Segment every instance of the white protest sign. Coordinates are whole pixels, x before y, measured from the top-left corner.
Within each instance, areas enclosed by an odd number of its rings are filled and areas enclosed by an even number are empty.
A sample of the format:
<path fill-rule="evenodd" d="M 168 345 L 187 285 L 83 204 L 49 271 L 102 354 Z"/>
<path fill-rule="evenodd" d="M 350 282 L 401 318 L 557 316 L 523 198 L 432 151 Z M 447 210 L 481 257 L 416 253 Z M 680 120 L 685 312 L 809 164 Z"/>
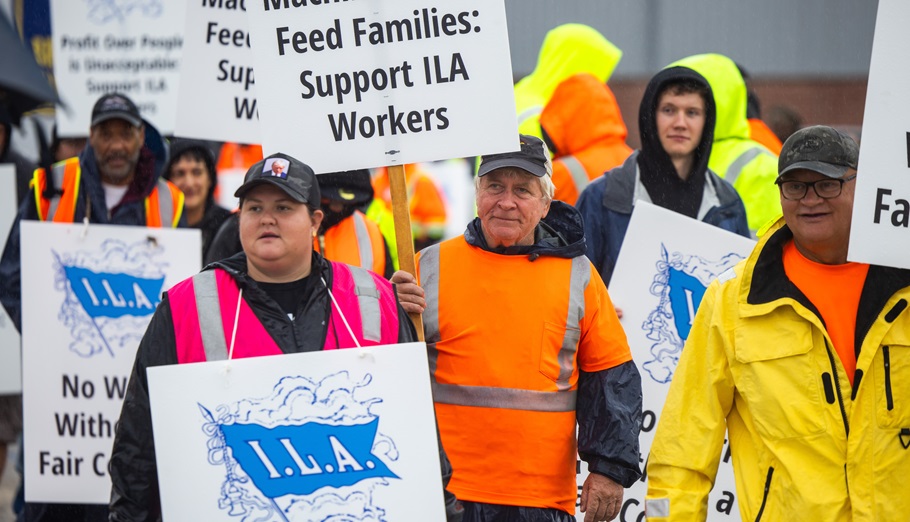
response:
<path fill-rule="evenodd" d="M 748 255 L 754 247 L 754 241 L 652 204 L 637 200 L 609 289 L 614 304 L 623 310 L 622 325 L 627 335 L 632 354 L 642 378 L 643 400 L 643 418 L 640 439 L 642 462 L 644 468 L 673 374 L 698 306 L 709 283 L 720 274 Z M 709 499 L 709 520 L 724 521 L 740 521 L 740 514 L 735 499 L 735 487 L 729 450 L 726 443 L 716 481 Z M 627 490 L 618 520 L 628 522 L 643 520 L 646 485 L 643 479 Z M 584 476 L 579 476 L 579 486 L 583 483 Z"/>
<path fill-rule="evenodd" d="M 111 484 L 106 469 L 115 429 L 137 348 L 163 291 L 199 270 L 201 263 L 201 240 L 199 231 L 105 225 L 60 224 L 26 221 L 21 222 L 24 437 L 26 501 L 35 502 L 109 503 Z"/>
<path fill-rule="evenodd" d="M 253 71 L 253 59 L 248 31 L 248 19 L 243 0 L 225 1 L 197 1 L 187 2 L 185 39 L 182 53 L 175 133 L 177 136 L 245 143 L 259 143 L 261 139 Z"/>
<path fill-rule="evenodd" d="M 438 4 L 421 0 L 360 0 L 353 2 L 266 0 L 248 4 L 252 47 L 255 58 L 259 110 L 265 155 L 282 151 L 304 160 L 318 172 L 340 171 L 518 150 L 511 65 L 504 4 L 503 0 L 468 0 Z"/>
<path fill-rule="evenodd" d="M 12 320 L 1 305 L 0 307 L 0 395 L 20 393 L 21 389 L 21 365 L 20 336 Z M 17 182 L 15 165 L 0 165 L 0 245 L 5 245 L 12 225 L 17 213 Z"/>
<path fill-rule="evenodd" d="M 433 405 L 424 342 L 356 349 L 338 350 L 149 368 L 148 379 L 164 520 L 344 520 L 414 520 L 444 522 L 445 518 Z"/>
<path fill-rule="evenodd" d="M 858 171 L 848 255 L 850 261 L 876 264 L 910 269 L 910 258 L 900 245 L 907 245 L 910 240 L 910 123 L 910 108 L 905 101 L 906 93 L 910 91 L 910 68 L 906 67 L 910 34 L 906 29 L 910 23 L 910 3 L 899 0 L 879 0 L 866 98 Z"/>
<path fill-rule="evenodd" d="M 55 80 L 64 106 L 56 111 L 58 133 L 62 136 L 84 136 L 88 134 L 92 108 L 97 99 L 105 93 L 118 92 L 127 96 L 136 103 L 143 118 L 150 122 L 163 134 L 172 134 L 174 129 L 181 52 L 186 4 L 184 0 L 158 0 L 141 2 L 122 0 L 95 2 L 64 0 L 50 0 Z"/>

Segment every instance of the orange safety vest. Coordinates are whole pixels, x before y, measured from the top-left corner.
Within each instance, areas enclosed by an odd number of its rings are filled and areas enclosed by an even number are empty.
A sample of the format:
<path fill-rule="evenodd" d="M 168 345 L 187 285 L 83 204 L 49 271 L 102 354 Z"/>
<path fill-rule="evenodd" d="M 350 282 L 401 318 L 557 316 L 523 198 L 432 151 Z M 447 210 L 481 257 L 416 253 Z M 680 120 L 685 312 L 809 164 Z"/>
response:
<path fill-rule="evenodd" d="M 421 239 L 431 238 L 438 239 L 444 235 L 447 215 L 444 200 L 435 182 L 417 164 L 406 164 L 405 173 L 413 238 Z M 381 167 L 372 181 L 375 196 L 383 200 L 390 210 L 392 204 L 390 190 L 388 171 L 386 167 Z"/>
<path fill-rule="evenodd" d="M 751 139 L 760 143 L 770 150 L 774 154 L 779 156 L 782 149 L 782 143 L 765 122 L 760 119 L 749 119 L 750 135 Z"/>
<path fill-rule="evenodd" d="M 74 223 L 78 195 L 81 185 L 81 167 L 78 156 L 53 164 L 49 174 L 54 187 L 59 187 L 61 193 L 49 199 L 45 197 L 48 179 L 47 173 L 44 168 L 35 169 L 31 183 L 39 220 L 61 223 Z M 184 194 L 174 185 L 160 177 L 152 192 L 145 198 L 144 203 L 147 227 L 160 228 L 165 224 L 172 228 L 176 227 L 182 214 L 184 202 Z"/>
<path fill-rule="evenodd" d="M 371 270 L 379 275 L 384 275 L 386 266 L 385 242 L 377 224 L 368 218 L 360 211 L 355 211 L 353 214 L 314 239 L 314 249 L 331 261 L 338 262 Z"/>
<path fill-rule="evenodd" d="M 604 285 L 585 256 L 569 259 L 545 256 L 532 261 L 525 255 L 499 255 L 470 245 L 460 236 L 422 250 L 418 257 L 418 278 L 426 293 L 427 307 L 423 315 L 437 419 L 442 441 L 454 470 L 448 489 L 461 500 L 506 505 L 559 509 L 574 514 L 576 490 L 576 399 L 579 371 L 601 371 L 632 360 L 626 339 Z"/>

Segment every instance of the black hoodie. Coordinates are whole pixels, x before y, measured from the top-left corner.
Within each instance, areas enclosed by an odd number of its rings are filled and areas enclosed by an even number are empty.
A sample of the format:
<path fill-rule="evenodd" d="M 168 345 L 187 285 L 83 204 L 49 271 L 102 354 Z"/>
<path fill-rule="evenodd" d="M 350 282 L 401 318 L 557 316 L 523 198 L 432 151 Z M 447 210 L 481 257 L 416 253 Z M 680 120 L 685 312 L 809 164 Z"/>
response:
<path fill-rule="evenodd" d="M 639 118 L 641 149 L 638 159 L 641 181 L 654 204 L 693 218 L 697 216 L 704 190 L 705 176 L 711 151 L 716 114 L 716 110 L 710 86 L 705 78 L 695 71 L 685 67 L 671 67 L 661 71 L 654 76 L 646 87 L 640 107 Z M 656 121 L 659 98 L 668 83 L 681 80 L 692 80 L 704 86 L 708 94 L 705 103 L 705 122 L 700 142 L 696 149 L 692 172 L 685 181 L 680 178 L 669 156 L 660 143 Z"/>

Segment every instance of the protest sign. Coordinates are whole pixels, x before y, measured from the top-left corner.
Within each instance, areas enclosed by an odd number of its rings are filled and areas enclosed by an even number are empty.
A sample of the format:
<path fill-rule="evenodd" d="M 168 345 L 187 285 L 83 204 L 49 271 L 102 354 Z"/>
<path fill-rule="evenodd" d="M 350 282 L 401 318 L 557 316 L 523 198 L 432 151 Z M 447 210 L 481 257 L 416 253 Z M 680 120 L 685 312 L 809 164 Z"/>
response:
<path fill-rule="evenodd" d="M 445 517 L 436 433 L 425 343 L 317 352 L 149 368 L 148 379 L 164 520 L 310 520 L 415 520 L 443 522 Z"/>
<path fill-rule="evenodd" d="M 51 0 L 51 15 L 55 80 L 64 106 L 56 111 L 58 133 L 62 136 L 86 136 L 90 126 L 92 108 L 96 100 L 105 93 L 118 92 L 131 98 L 137 105 L 143 118 L 151 122 L 165 135 L 172 134 L 174 129 L 181 52 L 186 4 L 183 0 L 159 0 L 151 2 L 86 2 L 67 0 Z"/>
<path fill-rule="evenodd" d="M 910 69 L 898 65 L 907 62 L 906 50 L 910 42 L 910 34 L 905 30 L 910 22 L 910 4 L 897 0 L 879 0 L 867 91 L 848 256 L 848 260 L 910 269 L 910 259 L 899 245 L 910 244 L 910 124 L 910 108 L 902 95 L 910 90 Z"/>
<path fill-rule="evenodd" d="M 186 3 L 186 25 L 180 72 L 180 90 L 177 97 L 176 136 L 244 143 L 257 143 L 261 141 L 253 66 L 253 56 L 250 46 L 249 25 L 244 1 L 195 2 Z"/>
<path fill-rule="evenodd" d="M 0 395 L 19 393 L 21 389 L 21 365 L 20 336 L 14 324 L 4 308 L 0 305 Z M 0 165 L 0 245 L 5 245 L 11 227 L 15 219 L 17 210 L 17 203 L 16 173 L 14 164 Z"/>
<path fill-rule="evenodd" d="M 138 345 L 164 290 L 199 270 L 201 263 L 201 241 L 199 231 L 104 225 L 62 224 L 25 221 L 21 222 L 24 443 L 26 500 L 32 502 L 109 503 L 111 484 L 106 469 L 118 416 Z"/>
<path fill-rule="evenodd" d="M 265 154 L 282 151 L 305 160 L 317 172 L 340 171 L 517 150 L 517 130 L 505 12 L 503 0 L 470 0 L 438 6 L 421 0 L 389 0 L 361 2 L 320 2 L 268 0 L 248 4 L 252 48 L 255 58 L 259 113 Z"/>
<path fill-rule="evenodd" d="M 672 377 L 696 312 L 707 287 L 716 277 L 746 257 L 754 246 L 754 241 L 654 205 L 640 201 L 635 204 L 632 216 L 617 262 L 609 290 L 613 303 L 623 311 L 621 322 L 626 333 L 633 356 L 642 378 L 643 404 L 642 430 L 640 438 L 643 471 Z M 740 516 L 736 501 L 732 467 L 728 446 L 725 442 L 716 482 L 709 498 L 708 520 L 725 521 L 739 521 Z M 643 520 L 646 476 L 626 491 L 618 520 L 628 522 Z M 578 475 L 579 492 L 587 472 Z"/>

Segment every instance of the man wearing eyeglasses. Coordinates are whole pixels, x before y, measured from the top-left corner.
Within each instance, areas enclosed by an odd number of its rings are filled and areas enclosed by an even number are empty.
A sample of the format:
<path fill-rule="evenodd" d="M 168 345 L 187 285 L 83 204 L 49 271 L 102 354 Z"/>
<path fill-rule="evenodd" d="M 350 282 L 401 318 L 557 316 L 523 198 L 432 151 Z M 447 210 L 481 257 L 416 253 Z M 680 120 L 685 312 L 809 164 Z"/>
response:
<path fill-rule="evenodd" d="M 779 161 L 777 184 L 784 216 L 764 234 L 751 255 L 712 284 L 703 299 L 672 382 L 649 458 L 646 509 L 648 521 L 705 520 L 709 509 L 708 500 L 727 431 L 736 482 L 736 496 L 742 520 L 780 521 L 799 520 L 847 521 L 906 520 L 910 505 L 904 477 L 910 476 L 910 319 L 910 271 L 847 261 L 859 147 L 850 137 L 830 127 L 816 126 L 798 131 L 785 142 Z"/>

